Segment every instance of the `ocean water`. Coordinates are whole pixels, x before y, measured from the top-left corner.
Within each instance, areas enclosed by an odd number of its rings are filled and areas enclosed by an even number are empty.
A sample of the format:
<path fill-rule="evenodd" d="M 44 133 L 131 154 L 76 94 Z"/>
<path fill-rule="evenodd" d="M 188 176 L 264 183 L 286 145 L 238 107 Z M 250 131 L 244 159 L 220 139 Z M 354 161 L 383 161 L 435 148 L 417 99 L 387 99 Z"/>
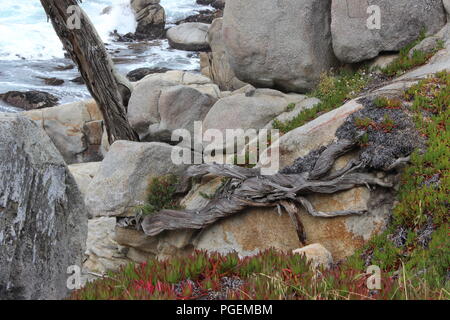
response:
<path fill-rule="evenodd" d="M 70 60 L 64 58 L 64 54 L 61 43 L 46 16 L 43 8 L 38 0 L 0 0 L 1 9 L 0 14 L 0 93 L 12 90 L 40 90 L 49 92 L 59 97 L 62 104 L 89 97 L 87 90 L 84 85 L 79 85 L 69 81 L 79 75 L 76 69 L 61 71 L 55 70 L 59 66 L 70 64 Z M 199 69 L 199 61 L 197 54 L 170 49 L 166 40 L 136 43 L 122 43 L 112 42 L 109 35 L 111 31 L 116 30 L 122 34 L 135 31 L 136 25 L 133 13 L 129 5 L 130 0 L 83 0 L 82 7 L 89 16 L 113 57 L 120 72 L 125 74 L 129 71 L 139 67 L 166 67 L 171 69 L 194 70 Z M 168 24 L 173 23 L 207 7 L 197 5 L 194 0 L 161 0 L 161 4 L 166 10 Z M 47 86 L 37 77 L 55 77 L 65 80 L 65 84 L 59 87 Z M 111 14 L 105 15 L 100 14 L 106 6 L 112 6 Z M 15 110 L 0 102 L 0 111 L 8 111 Z"/>

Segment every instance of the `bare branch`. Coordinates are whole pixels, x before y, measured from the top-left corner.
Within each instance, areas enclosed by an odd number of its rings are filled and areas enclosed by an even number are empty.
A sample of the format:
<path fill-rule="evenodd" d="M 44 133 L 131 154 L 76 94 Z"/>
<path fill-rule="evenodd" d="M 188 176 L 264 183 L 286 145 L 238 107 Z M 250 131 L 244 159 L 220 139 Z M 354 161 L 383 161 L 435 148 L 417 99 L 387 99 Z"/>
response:
<path fill-rule="evenodd" d="M 64 47 L 70 55 L 72 59 L 77 65 L 90 93 L 97 103 L 102 113 L 110 144 L 116 140 L 127 140 L 138 141 L 139 138 L 127 121 L 126 112 L 126 107 L 132 88 L 128 81 L 127 81 L 117 73 L 102 41 L 95 29 L 89 18 L 82 9 L 78 6 L 79 0 L 40 0 L 53 26 Z M 79 28 L 68 26 L 69 22 L 73 18 L 73 14 L 78 14 L 80 24 Z M 74 8 L 77 10 L 69 10 Z"/>

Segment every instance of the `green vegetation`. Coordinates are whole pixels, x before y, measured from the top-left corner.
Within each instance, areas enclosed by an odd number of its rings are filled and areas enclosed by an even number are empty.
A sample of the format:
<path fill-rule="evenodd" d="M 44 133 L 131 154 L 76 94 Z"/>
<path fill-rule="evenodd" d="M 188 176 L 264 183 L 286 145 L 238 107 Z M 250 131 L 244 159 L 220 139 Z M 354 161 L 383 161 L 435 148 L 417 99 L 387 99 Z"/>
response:
<path fill-rule="evenodd" d="M 174 175 L 165 175 L 167 176 L 156 177 L 152 178 L 150 182 L 148 187 L 146 203 L 144 205 L 137 207 L 137 211 L 145 215 L 152 214 L 157 212 L 163 209 L 180 209 L 176 196 L 177 186 L 179 182 L 179 178 Z"/>
<path fill-rule="evenodd" d="M 405 99 L 412 103 L 411 111 L 415 114 L 416 126 L 423 136 L 427 138 L 427 148 L 425 152 L 418 150 L 411 156 L 411 165 L 403 171 L 401 185 L 398 195 L 398 203 L 393 211 L 393 220 L 389 230 L 378 236 L 351 258 L 347 263 L 353 267 L 361 267 L 369 256 L 371 264 L 379 265 L 383 271 L 393 276 L 405 276 L 411 281 L 412 287 L 425 286 L 435 290 L 441 290 L 448 298 L 450 290 L 448 275 L 450 271 L 450 244 L 448 232 L 449 202 L 448 198 L 450 186 L 449 164 L 450 154 L 449 144 L 450 138 L 449 130 L 450 82 L 450 73 L 442 72 L 433 77 L 422 81 L 405 92 Z M 410 297 L 414 294 L 410 287 L 405 287 L 405 291 Z"/>
<path fill-rule="evenodd" d="M 291 103 L 286 107 L 286 111 L 289 112 L 293 111 L 295 108 L 296 104 L 295 103 Z"/>
<path fill-rule="evenodd" d="M 432 289 L 425 282 L 417 284 L 411 281 L 409 274 L 399 278 L 382 274 L 382 290 L 369 290 L 366 285 L 369 276 L 363 271 L 346 267 L 348 266 L 335 267 L 328 270 L 321 268 L 319 273 L 312 268 L 303 256 L 279 253 L 273 250 L 269 250 L 254 256 L 241 259 L 235 254 L 222 255 L 218 254 L 209 255 L 204 252 L 196 252 L 189 256 L 181 258 L 177 257 L 164 261 L 152 260 L 139 265 L 130 264 L 117 273 L 110 273 L 103 279 L 89 284 L 84 288 L 75 292 L 71 298 L 84 300 L 105 299 L 111 300 L 124 299 L 238 299 L 242 300 L 291 299 L 308 299 L 319 300 L 326 299 L 341 300 L 356 299 L 444 299 L 449 297 L 445 291 Z"/>
<path fill-rule="evenodd" d="M 371 80 L 368 72 L 364 68 L 358 71 L 354 72 L 346 70 L 342 70 L 335 74 L 331 73 L 322 75 L 317 88 L 310 95 L 321 100 L 321 102 L 312 108 L 303 111 L 290 121 L 283 122 L 275 120 L 273 124 L 274 128 L 280 130 L 281 133 L 286 133 L 311 121 L 323 114 L 341 106 L 347 101 L 356 97 L 361 93 L 363 89 L 369 85 Z M 414 50 L 413 54 L 409 57 L 409 52 L 427 36 L 423 30 L 420 37 L 415 41 L 406 46 L 400 50 L 399 57 L 386 67 L 380 70 L 385 75 L 389 77 L 398 76 L 413 68 L 423 65 L 438 51 L 443 48 L 443 41 L 438 41 L 435 49 L 428 53 L 418 50 Z M 401 100 L 381 97 L 374 103 L 381 108 L 401 108 Z"/>
<path fill-rule="evenodd" d="M 367 132 L 365 133 L 361 136 L 357 139 L 359 139 L 358 144 L 361 148 L 368 146 L 369 140 L 369 136 Z"/>
<path fill-rule="evenodd" d="M 402 102 L 400 99 L 396 98 L 389 98 L 385 97 L 381 96 L 383 97 L 378 97 L 374 99 L 373 103 L 377 108 L 394 109 L 398 109 L 402 107 Z"/>
<path fill-rule="evenodd" d="M 383 121 L 381 124 L 381 128 L 386 132 L 391 132 L 395 127 L 396 126 L 394 120 L 387 114 L 385 114 L 383 120 Z"/>
<path fill-rule="evenodd" d="M 371 128 L 375 130 L 379 130 L 383 131 L 387 133 L 392 131 L 396 126 L 395 121 L 386 113 L 383 118 L 383 121 L 380 123 L 375 122 L 374 120 L 368 117 L 360 118 L 355 118 L 354 121 L 355 125 L 359 128 L 365 130 Z M 368 136 L 363 137 L 364 140 L 361 141 L 363 145 L 367 144 L 368 140 Z"/>
<path fill-rule="evenodd" d="M 354 121 L 356 126 L 362 129 L 366 129 L 371 126 L 372 126 L 374 122 L 371 118 L 365 117 L 363 118 L 355 118 L 355 120 Z"/>
<path fill-rule="evenodd" d="M 423 40 L 427 37 L 424 31 L 422 31 L 420 37 L 415 41 L 406 46 L 400 50 L 399 57 L 390 64 L 385 68 L 381 69 L 382 72 L 387 75 L 392 77 L 401 75 L 407 71 L 411 69 L 425 64 L 437 51 L 441 50 L 444 46 L 442 41 L 438 41 L 436 47 L 430 52 L 426 52 L 419 50 L 414 50 L 411 56 L 409 54 L 412 49 Z"/>
<path fill-rule="evenodd" d="M 293 119 L 286 122 L 274 121 L 273 127 L 283 133 L 288 132 L 296 128 L 301 126 L 323 114 L 341 106 L 346 101 L 355 97 L 366 87 L 369 82 L 369 75 L 363 70 L 357 72 L 353 72 L 346 70 L 342 70 L 336 74 L 331 73 L 322 75 L 317 89 L 311 93 L 311 96 L 316 97 L 322 101 L 312 108 L 303 111 Z"/>
<path fill-rule="evenodd" d="M 401 203 L 394 211 L 397 223 L 412 227 L 420 227 L 427 222 L 428 218 L 432 218 L 434 224 L 441 225 L 448 221 L 449 167 L 450 152 L 449 148 L 450 134 L 449 130 L 450 82 L 450 72 L 438 73 L 435 77 L 422 81 L 408 90 L 404 97 L 413 102 L 412 110 L 414 111 L 416 124 L 422 135 L 427 138 L 427 151 L 422 154 L 418 151 L 411 156 L 413 165 L 404 172 L 403 188 L 404 192 L 400 192 Z"/>
<path fill-rule="evenodd" d="M 378 98 L 374 99 L 373 104 L 378 108 L 386 108 L 389 104 L 389 99 L 385 97 L 376 97 Z"/>

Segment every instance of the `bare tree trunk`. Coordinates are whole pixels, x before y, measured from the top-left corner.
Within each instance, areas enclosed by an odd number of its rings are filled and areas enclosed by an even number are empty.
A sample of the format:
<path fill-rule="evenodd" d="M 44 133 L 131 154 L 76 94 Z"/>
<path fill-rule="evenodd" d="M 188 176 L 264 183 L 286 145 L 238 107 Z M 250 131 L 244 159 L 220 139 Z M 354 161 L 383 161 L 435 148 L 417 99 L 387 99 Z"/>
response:
<path fill-rule="evenodd" d="M 126 109 L 132 88 L 129 82 L 117 73 L 102 41 L 87 15 L 77 4 L 82 0 L 41 0 L 41 3 L 50 19 L 57 34 L 72 59 L 76 64 L 91 94 L 96 101 L 103 115 L 110 144 L 116 140 L 125 140 L 138 141 L 139 137 L 131 127 L 127 120 Z"/>

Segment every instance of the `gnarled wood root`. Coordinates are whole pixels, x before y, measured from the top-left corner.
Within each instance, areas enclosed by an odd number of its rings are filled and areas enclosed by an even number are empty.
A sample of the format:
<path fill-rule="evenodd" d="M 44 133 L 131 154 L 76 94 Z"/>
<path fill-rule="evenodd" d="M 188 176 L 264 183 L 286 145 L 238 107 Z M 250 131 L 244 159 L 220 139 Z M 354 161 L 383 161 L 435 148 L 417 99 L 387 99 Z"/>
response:
<path fill-rule="evenodd" d="M 221 187 L 219 194 L 203 208 L 195 211 L 191 210 L 178 211 L 170 210 L 162 210 L 154 215 L 145 217 L 141 224 L 144 231 L 147 235 L 154 236 L 166 230 L 191 229 L 202 229 L 220 219 L 228 217 L 243 210 L 248 207 L 277 207 L 280 212 L 282 207 L 289 215 L 296 229 L 300 241 L 305 244 L 305 236 L 303 226 L 298 213 L 298 205 L 304 207 L 307 212 L 315 217 L 328 218 L 340 216 L 366 214 L 365 210 L 350 210 L 330 212 L 323 212 L 317 211 L 305 196 L 315 193 L 324 194 L 330 194 L 351 189 L 358 186 L 375 186 L 391 188 L 395 185 L 391 178 L 381 179 L 370 173 L 363 171 L 363 164 L 357 159 L 352 160 L 343 168 L 335 172 L 330 173 L 336 159 L 356 147 L 356 143 L 348 140 L 341 140 L 328 146 L 320 155 L 309 172 L 303 172 L 296 174 L 277 174 L 270 176 L 261 175 L 260 169 L 250 169 L 232 165 L 206 164 L 190 167 L 187 174 L 192 177 L 198 177 L 209 174 L 230 178 L 228 182 Z M 406 162 L 409 158 L 401 158 L 385 170 L 388 171 Z"/>
<path fill-rule="evenodd" d="M 189 229 L 201 229 L 221 219 L 232 215 L 248 207 L 274 207 L 281 205 L 288 213 L 296 226 L 300 239 L 304 238 L 299 219 L 295 215 L 296 210 L 291 206 L 300 204 L 311 214 L 320 217 L 331 217 L 366 213 L 362 211 L 342 211 L 325 213 L 316 211 L 311 204 L 303 195 L 314 193 L 330 194 L 351 189 L 357 186 L 364 186 L 375 185 L 388 188 L 393 187 L 393 183 L 379 179 L 368 173 L 347 173 L 331 180 L 306 180 L 303 174 L 263 176 L 257 170 L 228 165 L 211 164 L 192 167 L 189 173 L 193 175 L 203 175 L 207 173 L 212 173 L 232 179 L 217 198 L 213 199 L 203 208 L 197 211 L 187 210 L 183 211 L 163 210 L 154 215 L 145 217 L 142 223 L 142 228 L 147 235 L 154 236 L 166 230 Z"/>

